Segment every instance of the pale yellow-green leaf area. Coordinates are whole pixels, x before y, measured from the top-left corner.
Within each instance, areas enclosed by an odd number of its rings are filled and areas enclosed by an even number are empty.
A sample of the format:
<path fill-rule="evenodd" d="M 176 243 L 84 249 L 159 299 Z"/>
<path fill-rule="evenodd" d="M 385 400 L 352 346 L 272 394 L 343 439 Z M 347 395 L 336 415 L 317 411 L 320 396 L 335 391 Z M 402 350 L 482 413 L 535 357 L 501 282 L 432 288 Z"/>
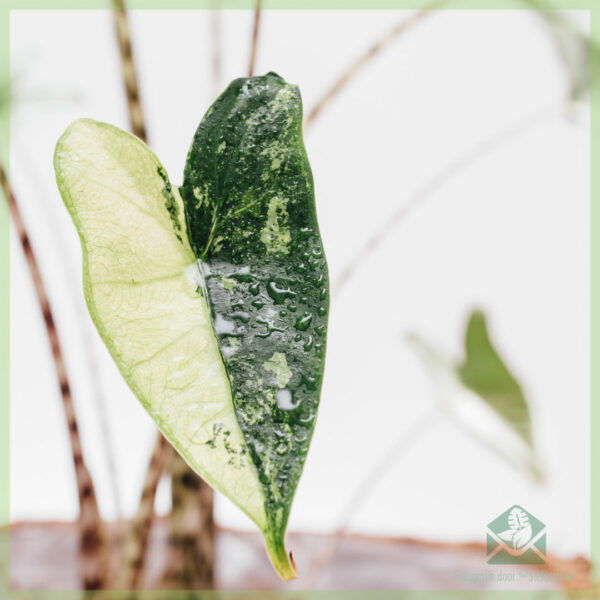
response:
<path fill-rule="evenodd" d="M 276 351 L 269 360 L 264 363 L 264 369 L 274 375 L 275 381 L 279 388 L 284 388 L 289 382 L 293 374 L 288 365 L 285 354 Z"/>
<path fill-rule="evenodd" d="M 55 155 L 55 167 L 59 188 L 78 231 L 82 245 L 84 290 L 90 313 L 108 349 L 130 387 L 165 435 L 186 460 L 206 481 L 231 499 L 263 530 L 266 525 L 263 493 L 234 411 L 230 388 L 211 323 L 207 304 L 200 291 L 200 275 L 195 258 L 187 242 L 182 203 L 177 191 L 168 189 L 166 175 L 157 158 L 140 140 L 112 126 L 88 120 L 80 120 L 72 124 L 58 142 Z"/>
<path fill-rule="evenodd" d="M 291 240 L 290 230 L 288 224 L 289 215 L 287 209 L 287 199 L 283 199 L 277 196 L 274 196 L 270 199 L 267 214 L 267 220 L 261 232 L 260 239 L 265 245 L 268 253 L 277 253 L 288 254 Z"/>

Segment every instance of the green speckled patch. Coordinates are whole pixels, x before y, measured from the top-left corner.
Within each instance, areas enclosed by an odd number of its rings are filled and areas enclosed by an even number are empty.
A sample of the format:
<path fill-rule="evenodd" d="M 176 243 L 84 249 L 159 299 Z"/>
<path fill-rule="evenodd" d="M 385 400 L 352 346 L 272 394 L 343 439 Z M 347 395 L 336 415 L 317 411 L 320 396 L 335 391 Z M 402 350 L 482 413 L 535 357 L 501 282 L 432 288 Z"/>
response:
<path fill-rule="evenodd" d="M 222 275 L 221 279 L 221 283 L 224 289 L 229 290 L 227 291 L 232 291 L 236 285 L 236 281 L 228 277 Z"/>
<path fill-rule="evenodd" d="M 180 241 L 183 241 L 181 235 L 182 226 L 181 223 L 181 218 L 178 199 L 175 197 L 176 189 L 172 187 L 166 172 L 162 166 L 160 166 L 156 169 L 158 174 L 164 183 L 162 194 L 165 199 L 165 207 L 171 218 L 176 236 Z"/>
<path fill-rule="evenodd" d="M 328 273 L 316 217 L 312 176 L 302 140 L 302 111 L 299 90 L 271 72 L 265 76 L 235 80 L 217 100 L 199 125 L 189 153 L 181 189 L 191 247 L 201 262 L 209 307 L 230 384 L 237 417 L 263 486 L 269 530 L 265 534 L 275 546 L 281 546 L 291 504 L 313 432 L 323 374 L 328 306 Z"/>
<path fill-rule="evenodd" d="M 274 375 L 276 384 L 280 388 L 285 388 L 293 375 L 292 371 L 289 369 L 286 358 L 284 353 L 280 352 L 275 352 L 269 360 L 265 362 L 263 366 L 265 370 Z"/>
<path fill-rule="evenodd" d="M 288 224 L 289 217 L 286 206 L 288 201 L 275 195 L 269 200 L 266 223 L 261 232 L 260 238 L 266 248 L 268 253 L 275 253 L 288 254 L 291 240 L 290 230 Z"/>

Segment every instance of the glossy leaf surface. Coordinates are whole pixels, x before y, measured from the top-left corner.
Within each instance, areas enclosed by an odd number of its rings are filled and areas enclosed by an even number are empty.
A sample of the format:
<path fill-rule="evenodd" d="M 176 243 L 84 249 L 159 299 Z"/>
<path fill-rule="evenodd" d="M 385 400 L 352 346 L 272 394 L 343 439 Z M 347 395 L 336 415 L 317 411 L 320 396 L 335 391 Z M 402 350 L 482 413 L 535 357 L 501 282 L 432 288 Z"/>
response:
<path fill-rule="evenodd" d="M 205 289 L 239 421 L 263 487 L 271 533 L 280 546 L 292 500 L 312 434 L 318 406 L 323 369 L 328 307 L 328 273 L 316 218 L 312 177 L 302 139 L 302 112 L 299 90 L 272 73 L 265 76 L 235 80 L 214 104 L 198 128 L 186 164 L 182 193 L 192 247 L 201 265 Z"/>

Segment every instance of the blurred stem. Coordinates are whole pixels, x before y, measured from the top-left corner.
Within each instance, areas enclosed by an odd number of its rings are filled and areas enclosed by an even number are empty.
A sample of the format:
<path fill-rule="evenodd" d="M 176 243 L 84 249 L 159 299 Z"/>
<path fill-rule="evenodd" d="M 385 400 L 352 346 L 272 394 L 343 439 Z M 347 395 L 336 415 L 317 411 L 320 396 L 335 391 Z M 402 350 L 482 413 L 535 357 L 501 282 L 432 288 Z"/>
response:
<path fill-rule="evenodd" d="M 103 380 L 98 368 L 98 362 L 89 326 L 89 315 L 78 301 L 73 303 L 74 320 L 81 337 L 81 347 L 85 355 L 94 404 L 105 457 L 117 522 L 121 521 L 123 515 L 120 489 L 117 474 L 114 445 L 111 438 Z M 36 197 L 36 208 L 42 218 L 47 219 L 46 225 L 50 229 L 58 230 L 60 223 L 56 220 L 56 215 L 49 203 L 42 201 L 51 193 L 44 182 L 40 178 L 38 170 L 29 168 L 30 183 L 37 188 Z M 66 281 L 69 287 L 70 295 L 78 300 L 81 296 L 81 290 L 78 284 L 79 272 L 73 268 L 73 257 L 62 236 L 54 236 L 53 241 L 59 254 L 59 258 L 64 269 Z M 32 165 L 36 163 L 25 147 L 19 147 L 16 153 L 21 156 L 25 165 Z"/>
<path fill-rule="evenodd" d="M 414 12 L 411 16 L 399 23 L 378 40 L 371 46 L 353 63 L 345 70 L 333 84 L 323 95 L 308 114 L 304 121 L 304 129 L 313 124 L 326 105 L 330 103 L 341 91 L 367 64 L 393 41 L 402 34 L 409 30 L 415 25 L 428 16 L 446 0 L 435 0 L 422 9 Z"/>
<path fill-rule="evenodd" d="M 390 449 L 386 450 L 356 487 L 353 494 L 343 510 L 337 529 L 324 541 L 313 562 L 306 584 L 307 589 L 313 589 L 320 575 L 332 561 L 354 517 L 387 474 L 398 458 L 408 453 L 440 420 L 441 414 L 437 409 L 425 415 L 402 436 Z"/>
<path fill-rule="evenodd" d="M 250 56 L 248 74 L 249 78 L 254 75 L 256 58 L 259 35 L 260 22 L 261 14 L 261 0 L 256 0 L 256 5 L 254 13 L 254 17 L 252 38 Z"/>
<path fill-rule="evenodd" d="M 163 579 L 163 585 L 168 589 L 185 589 L 208 590 L 214 589 L 215 539 L 215 528 L 213 516 L 213 489 L 196 475 L 181 458 L 173 448 L 168 447 L 168 463 L 172 479 L 172 510 L 169 521 L 169 547 L 167 567 Z"/>
<path fill-rule="evenodd" d="M 147 552 L 148 542 L 157 488 L 164 470 L 168 443 L 163 435 L 159 432 L 147 470 L 137 513 L 128 530 L 124 545 L 124 564 L 118 585 L 118 589 L 128 589 L 132 590 L 139 589 L 142 583 Z"/>
<path fill-rule="evenodd" d="M 177 453 L 167 444 L 159 433 L 147 473 L 140 503 L 132 526 L 127 535 L 132 558 L 128 565 L 133 567 L 133 574 L 129 573 L 129 580 L 138 583 L 142 579 L 150 528 L 153 517 L 156 492 L 162 471 L 161 461 L 166 461 L 172 478 L 173 508 L 170 518 L 170 526 L 172 531 L 171 552 L 168 557 L 169 565 L 165 581 L 168 586 L 170 578 L 176 579 L 182 573 L 192 573 L 192 577 L 200 578 L 212 587 L 214 567 L 214 543 L 213 490 L 194 473 Z M 116 32 L 120 50 L 124 88 L 126 92 L 131 127 L 134 134 L 147 143 L 147 138 L 127 14 L 122 0 L 113 0 Z M 178 539 L 193 546 L 193 551 L 176 552 Z M 169 452 L 168 458 L 164 457 Z"/>
<path fill-rule="evenodd" d="M 11 215 L 27 262 L 43 317 L 52 353 L 68 429 L 79 500 L 80 511 L 78 520 L 79 534 L 79 551 L 82 570 L 83 586 L 85 590 L 102 589 L 107 585 L 108 565 L 105 533 L 98 507 L 93 482 L 83 456 L 80 435 L 63 353 L 48 296 L 23 218 L 15 196 L 10 186 L 4 166 L 0 163 L 0 183 L 4 194 L 9 204 Z"/>
<path fill-rule="evenodd" d="M 453 178 L 459 175 L 468 168 L 505 144 L 513 140 L 547 120 L 557 115 L 560 107 L 554 105 L 540 111 L 539 109 L 533 113 L 519 119 L 500 131 L 495 133 L 488 138 L 476 144 L 437 173 L 423 186 L 396 208 L 394 212 L 386 218 L 354 255 L 332 284 L 332 295 L 339 292 L 351 279 L 366 261 L 410 214 Z"/>
<path fill-rule="evenodd" d="M 212 62 L 213 90 L 213 100 L 217 98 L 221 91 L 222 79 L 221 35 L 221 17 L 219 8 L 220 0 L 214 0 L 213 10 L 211 12 L 211 40 Z"/>
<path fill-rule="evenodd" d="M 522 469 L 524 467 L 526 471 L 538 485 L 544 481 L 544 475 L 539 463 L 536 459 L 533 453 L 524 451 L 518 458 L 507 455 L 507 452 L 494 442 L 494 440 L 482 435 L 474 428 L 466 424 L 456 415 L 449 410 L 445 415 L 454 426 L 476 442 L 486 448 L 511 466 Z"/>
<path fill-rule="evenodd" d="M 131 36 L 127 13 L 125 7 L 123 0 L 113 0 L 115 29 L 120 52 L 122 75 L 125 89 L 132 132 L 143 141 L 147 143 L 147 133 L 145 125 L 137 75 L 131 40 Z"/>

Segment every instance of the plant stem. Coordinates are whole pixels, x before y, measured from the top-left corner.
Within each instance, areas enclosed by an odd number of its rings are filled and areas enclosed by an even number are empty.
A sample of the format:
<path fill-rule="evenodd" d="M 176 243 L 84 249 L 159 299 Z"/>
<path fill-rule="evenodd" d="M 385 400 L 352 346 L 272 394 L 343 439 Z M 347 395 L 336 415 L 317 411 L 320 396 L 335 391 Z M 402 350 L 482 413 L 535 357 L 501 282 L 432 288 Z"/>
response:
<path fill-rule="evenodd" d="M 266 535 L 265 538 L 267 552 L 272 565 L 282 580 L 287 582 L 298 577 L 298 572 L 292 554 L 286 550 L 284 534 L 279 533 Z"/>
<path fill-rule="evenodd" d="M 80 302 L 74 302 L 72 309 L 74 315 L 73 320 L 80 334 L 81 347 L 85 355 L 87 369 L 92 390 L 91 394 L 96 411 L 96 415 L 102 442 L 116 516 L 118 523 L 123 517 L 120 488 L 118 480 L 114 449 L 110 432 L 103 379 L 98 367 L 98 360 L 92 338 L 93 333 L 89 326 L 89 315 Z M 79 299 L 81 295 L 81 290 L 78 284 L 79 274 L 78 270 L 74 268 L 73 257 L 67 244 L 62 236 L 55 236 L 53 240 L 59 255 L 59 259 L 64 269 L 65 279 L 68 283 L 70 295 L 75 298 Z M 60 225 L 49 203 L 42 201 L 50 192 L 46 185 L 39 177 L 39 172 L 35 169 L 29 169 L 30 183 L 36 187 L 36 208 L 50 230 L 58 230 Z M 34 159 L 28 153 L 26 147 L 17 147 L 18 154 L 22 156 L 24 164 L 34 164 Z"/>
<path fill-rule="evenodd" d="M 516 457 L 510 455 L 499 445 L 493 440 L 484 435 L 480 434 L 475 428 L 465 423 L 454 413 L 448 412 L 446 416 L 449 422 L 466 435 L 484 447 L 511 466 L 522 469 L 524 467 L 526 471 L 538 485 L 544 481 L 544 475 L 538 460 L 533 453 L 529 452 L 522 453 Z"/>
<path fill-rule="evenodd" d="M 214 6 L 211 12 L 211 40 L 212 62 L 213 96 L 213 100 L 217 98 L 221 90 L 222 78 L 221 40 L 221 27 L 219 7 L 220 1 L 218 0 L 214 0 Z"/>
<path fill-rule="evenodd" d="M 80 511 L 78 520 L 79 532 L 79 550 L 81 562 L 83 585 L 84 589 L 88 590 L 105 588 L 108 568 L 104 529 L 97 503 L 93 482 L 83 456 L 80 435 L 63 353 L 50 304 L 39 266 L 31 244 L 30 239 L 15 196 L 10 186 L 4 166 L 0 164 L 0 185 L 9 204 L 11 214 L 29 269 L 44 320 L 54 362 L 68 429 L 79 500 Z"/>
<path fill-rule="evenodd" d="M 358 73 L 362 69 L 382 50 L 386 47 L 396 38 L 410 29 L 415 25 L 428 16 L 446 0 L 435 0 L 422 9 L 413 13 L 410 17 L 400 22 L 372 45 L 352 64 L 345 70 L 314 106 L 305 119 L 304 124 L 305 129 L 314 123 L 317 117 L 328 103 L 338 95 L 341 91 Z"/>
<path fill-rule="evenodd" d="M 355 491 L 343 510 L 338 527 L 323 543 L 314 560 L 306 584 L 307 588 L 313 589 L 320 575 L 334 558 L 353 518 L 373 492 L 377 485 L 387 474 L 398 458 L 411 450 L 420 439 L 429 432 L 440 419 L 438 410 L 434 410 L 428 413 L 409 429 L 407 433 L 397 441 L 390 449 L 386 450 L 356 487 Z"/>
<path fill-rule="evenodd" d="M 135 63 L 127 14 L 123 0 L 113 0 L 115 26 L 120 52 L 122 73 L 123 81 L 126 93 L 131 130 L 138 138 L 147 143 L 147 133 L 145 125 L 143 112 Z"/>
<path fill-rule="evenodd" d="M 128 530 L 124 545 L 124 564 L 118 587 L 120 589 L 134 590 L 139 588 L 143 580 L 144 571 L 147 553 L 148 541 L 151 526 L 157 487 L 164 470 L 168 443 L 163 435 L 159 432 L 147 470 L 139 504 L 136 515 Z"/>
<path fill-rule="evenodd" d="M 172 478 L 172 510 L 169 521 L 169 543 L 168 562 L 162 584 L 169 589 L 200 589 L 209 590 L 214 589 L 215 537 L 215 528 L 213 516 L 213 489 L 196 475 L 181 458 L 173 448 L 169 446 L 168 453 L 169 468 Z"/>
<path fill-rule="evenodd" d="M 261 13 L 261 0 L 256 0 L 256 5 L 254 13 L 254 17 L 252 39 L 248 72 L 248 76 L 251 77 L 254 75 L 255 66 L 257 50 L 259 34 L 259 30 Z"/>

